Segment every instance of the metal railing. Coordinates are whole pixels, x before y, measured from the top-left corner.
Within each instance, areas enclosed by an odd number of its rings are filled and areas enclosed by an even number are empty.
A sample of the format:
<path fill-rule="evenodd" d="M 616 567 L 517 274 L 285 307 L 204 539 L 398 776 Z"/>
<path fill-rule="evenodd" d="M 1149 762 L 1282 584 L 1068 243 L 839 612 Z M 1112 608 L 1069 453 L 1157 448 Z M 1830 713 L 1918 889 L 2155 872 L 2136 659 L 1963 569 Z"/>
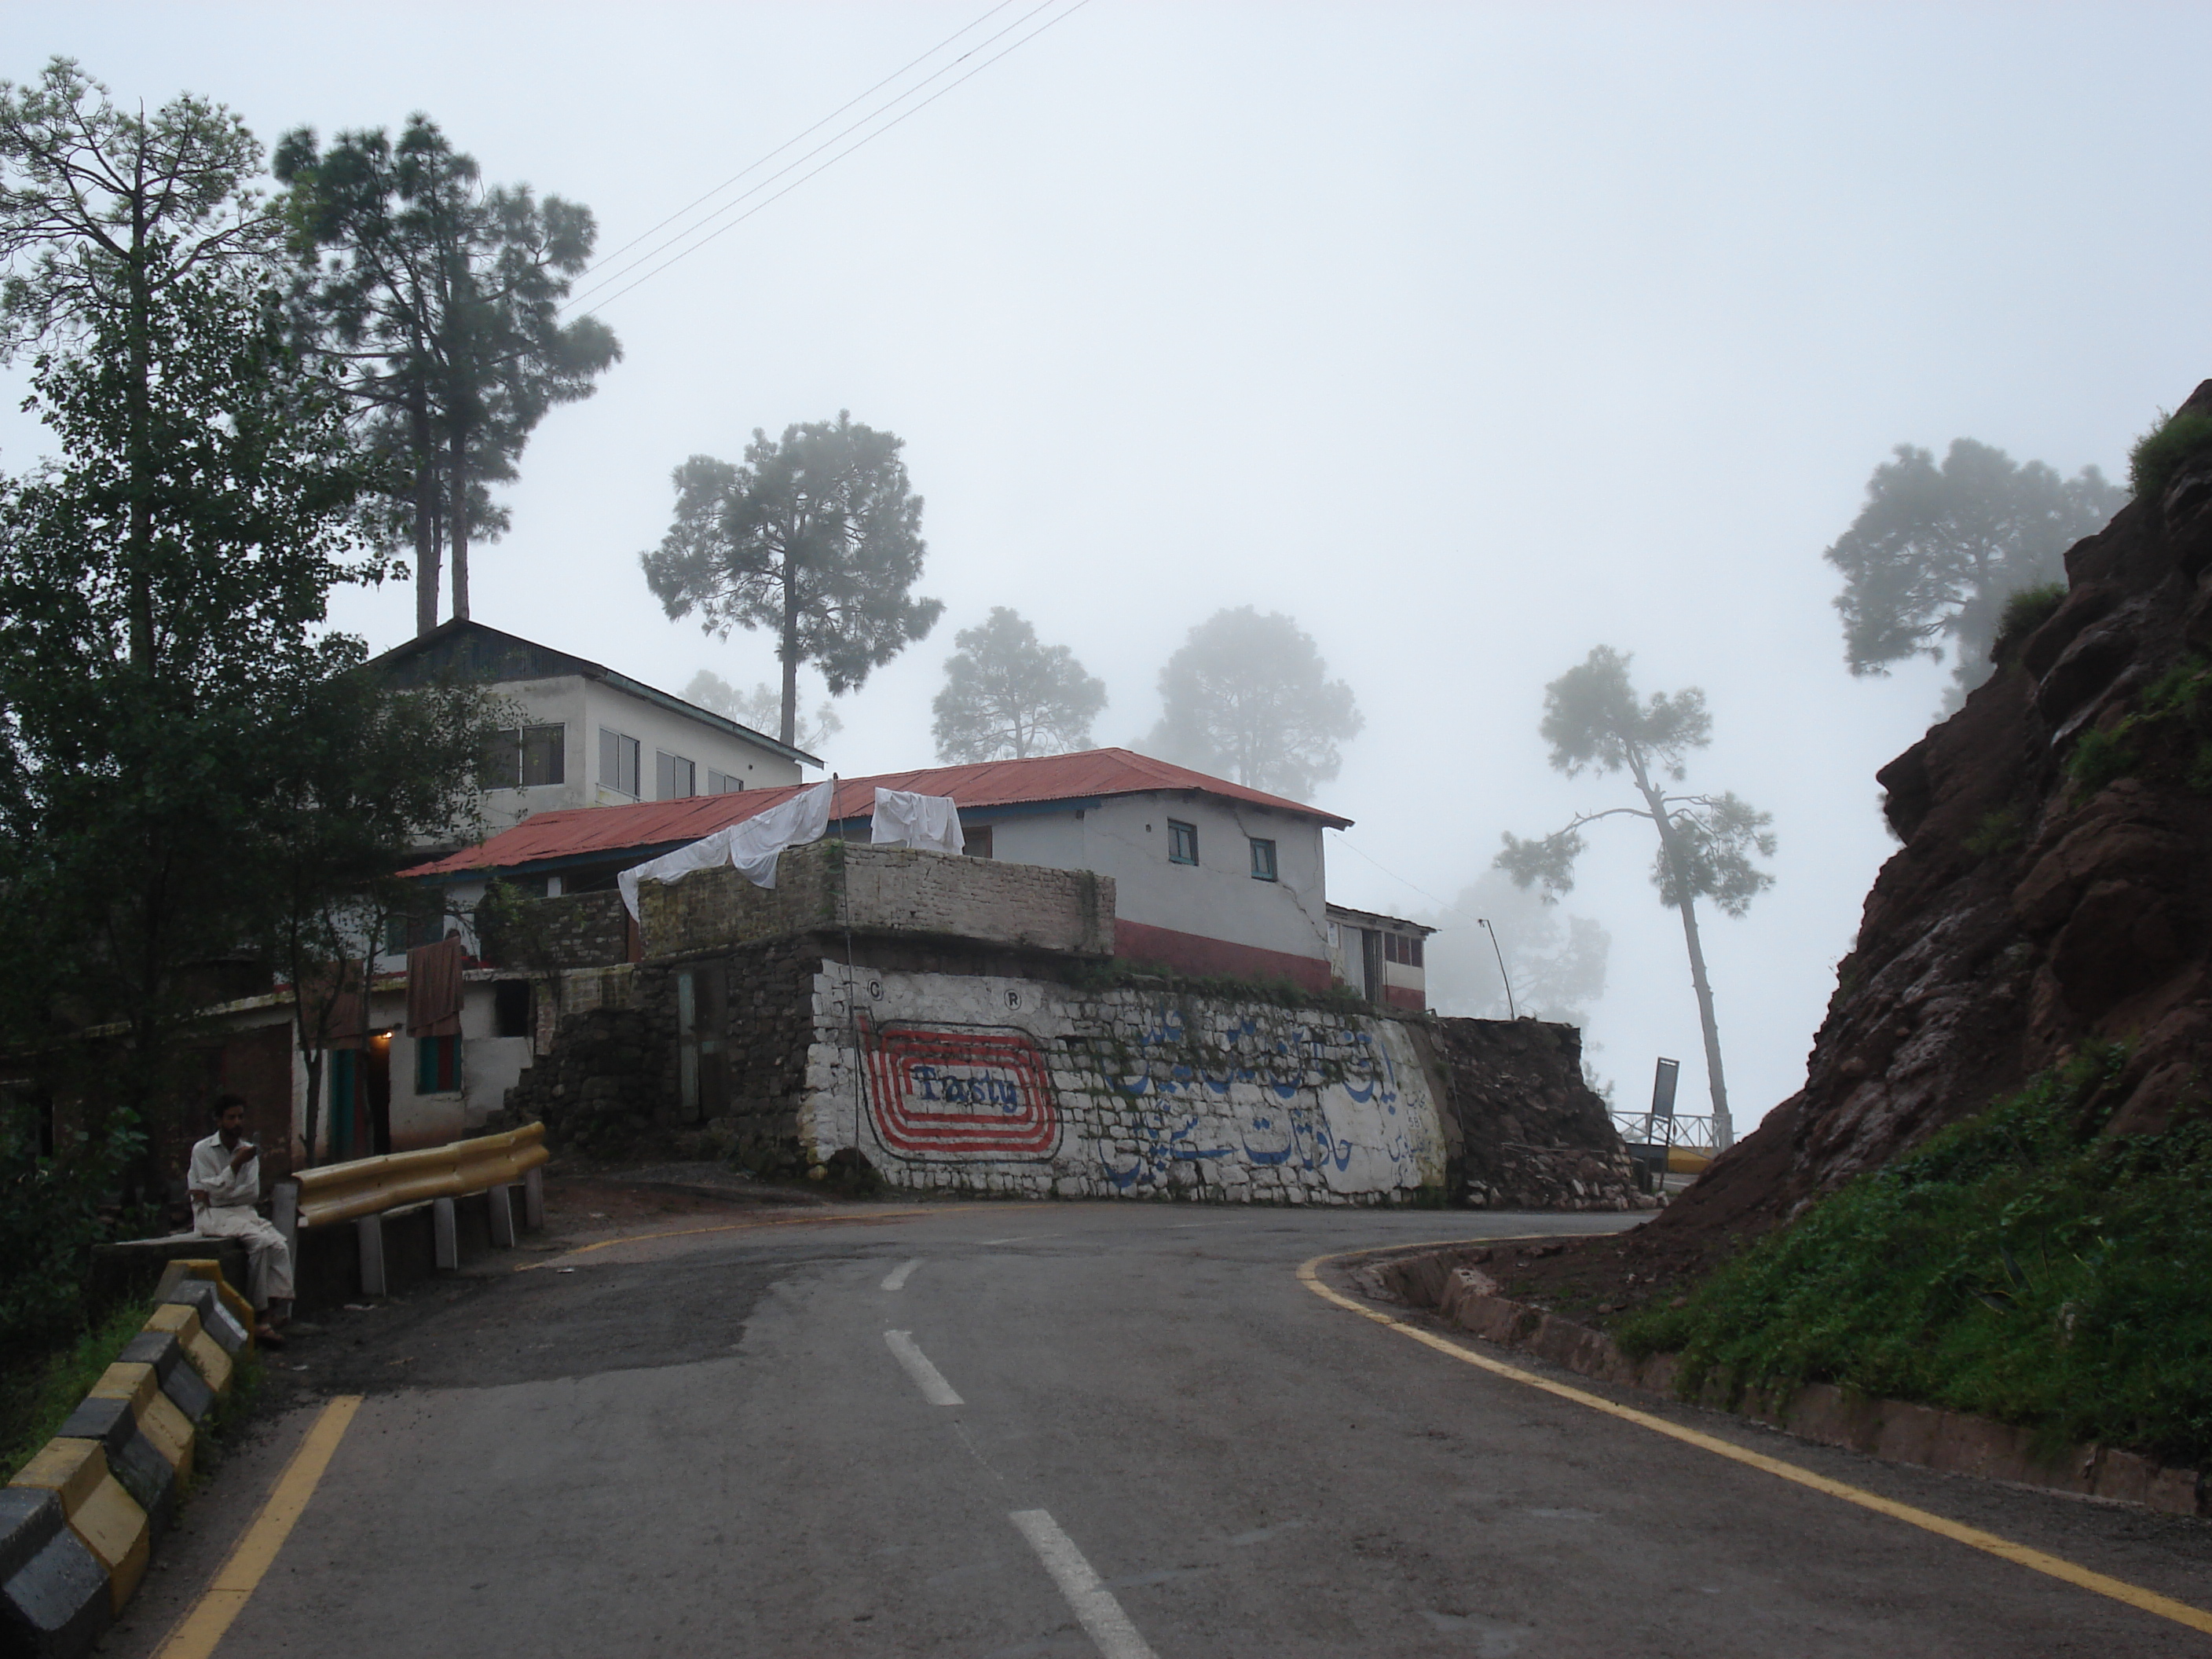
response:
<path fill-rule="evenodd" d="M 298 1172 L 297 1224 L 303 1228 L 326 1226 L 432 1200 L 458 1197 L 518 1182 L 550 1157 L 544 1144 L 544 1124 L 537 1123 L 504 1133 L 411 1152 L 386 1154 Z"/>

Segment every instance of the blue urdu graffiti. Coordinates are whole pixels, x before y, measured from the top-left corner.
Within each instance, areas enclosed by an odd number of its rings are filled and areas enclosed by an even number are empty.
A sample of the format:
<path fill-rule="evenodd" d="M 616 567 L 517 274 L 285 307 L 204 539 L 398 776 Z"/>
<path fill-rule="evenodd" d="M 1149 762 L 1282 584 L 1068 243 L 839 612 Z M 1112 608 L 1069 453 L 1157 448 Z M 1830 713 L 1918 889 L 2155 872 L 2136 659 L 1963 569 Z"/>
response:
<path fill-rule="evenodd" d="M 1261 1168 L 1287 1164 L 1322 1174 L 1331 1184 L 1369 1189 L 1418 1186 L 1420 1161 L 1409 1123 L 1401 1118 L 1396 1065 L 1366 1030 L 1295 1023 L 1285 1031 L 1270 1031 L 1249 1015 L 1216 1034 L 1208 1047 L 1233 1055 L 1233 1062 L 1206 1068 L 1166 1058 L 1195 1046 L 1182 1007 L 1160 1004 L 1138 1041 L 1148 1063 L 1139 1072 L 1106 1075 L 1107 1085 L 1123 1100 L 1152 1102 L 1133 1125 L 1135 1154 L 1102 1159 L 1103 1175 L 1118 1188 L 1177 1181 L 1177 1166 L 1229 1158 Z"/>

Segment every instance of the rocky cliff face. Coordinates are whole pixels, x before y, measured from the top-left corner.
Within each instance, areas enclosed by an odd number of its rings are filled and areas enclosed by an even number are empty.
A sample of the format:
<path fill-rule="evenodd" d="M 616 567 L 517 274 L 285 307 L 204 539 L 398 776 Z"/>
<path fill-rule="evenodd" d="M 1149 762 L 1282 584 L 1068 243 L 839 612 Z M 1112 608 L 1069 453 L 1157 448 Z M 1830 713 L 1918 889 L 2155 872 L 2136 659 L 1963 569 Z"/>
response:
<path fill-rule="evenodd" d="M 1451 1202 L 1495 1210 L 1619 1211 L 1651 1207 L 1654 1202 L 1638 1194 L 1632 1164 L 1612 1126 L 1603 1102 L 1583 1081 L 1580 1033 L 1574 1026 L 1528 1019 L 1504 1021 L 1446 1018 L 1429 1027 L 1444 1087 L 1442 1101 L 1449 1194 Z"/>
<path fill-rule="evenodd" d="M 2184 462 L 2155 499 L 2138 500 L 2068 553 L 2065 600 L 2026 636 L 1999 641 L 2000 670 L 1953 716 L 1881 771 L 1888 820 L 1904 845 L 1880 872 L 1810 1057 L 1808 1083 L 1647 1230 L 1676 1240 L 1755 1231 L 1983 1105 L 2090 1038 L 2128 1041 L 2132 1051 L 2109 1133 L 2156 1132 L 2212 1078 L 2212 451 Z M 2184 409 L 2212 416 L 2212 380 Z"/>

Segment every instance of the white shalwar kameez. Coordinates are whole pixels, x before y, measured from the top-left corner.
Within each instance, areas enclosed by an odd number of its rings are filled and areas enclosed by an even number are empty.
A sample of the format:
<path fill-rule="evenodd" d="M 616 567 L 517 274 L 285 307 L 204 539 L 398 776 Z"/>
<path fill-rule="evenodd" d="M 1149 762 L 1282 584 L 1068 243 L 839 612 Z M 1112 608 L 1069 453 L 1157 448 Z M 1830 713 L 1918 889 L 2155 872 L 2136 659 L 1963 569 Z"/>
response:
<path fill-rule="evenodd" d="M 193 1146 L 187 1183 L 192 1193 L 206 1200 L 195 1208 L 195 1231 L 204 1237 L 240 1238 L 248 1251 L 249 1298 L 258 1310 L 265 1310 L 270 1299 L 290 1300 L 294 1289 L 290 1250 L 281 1231 L 254 1212 L 258 1197 L 258 1155 L 234 1170 L 229 1166 L 232 1154 L 217 1133 Z"/>

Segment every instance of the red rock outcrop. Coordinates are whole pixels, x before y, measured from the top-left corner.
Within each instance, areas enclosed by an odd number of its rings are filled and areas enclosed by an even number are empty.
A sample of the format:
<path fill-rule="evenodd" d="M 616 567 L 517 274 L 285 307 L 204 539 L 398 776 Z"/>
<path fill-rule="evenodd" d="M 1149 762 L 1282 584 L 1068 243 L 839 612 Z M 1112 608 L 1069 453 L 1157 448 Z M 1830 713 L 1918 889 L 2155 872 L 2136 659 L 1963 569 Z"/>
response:
<path fill-rule="evenodd" d="M 1879 772 L 1889 822 L 1904 844 L 1879 872 L 1809 1060 L 1808 1083 L 1644 1231 L 1685 1254 L 1771 1224 L 1853 1175 L 1880 1165 L 2094 1037 L 2132 1044 L 2111 1133 L 2156 1131 L 2212 1080 L 2212 679 L 2195 713 L 2172 696 L 2212 655 L 2212 451 L 2184 462 L 2155 500 L 2137 500 L 2067 554 L 2068 597 L 2027 638 L 2000 641 L 2001 668 L 1951 717 Z M 2085 743 L 2112 759 L 2081 780 L 2068 767 Z M 2212 380 L 2183 407 L 2212 416 Z"/>

